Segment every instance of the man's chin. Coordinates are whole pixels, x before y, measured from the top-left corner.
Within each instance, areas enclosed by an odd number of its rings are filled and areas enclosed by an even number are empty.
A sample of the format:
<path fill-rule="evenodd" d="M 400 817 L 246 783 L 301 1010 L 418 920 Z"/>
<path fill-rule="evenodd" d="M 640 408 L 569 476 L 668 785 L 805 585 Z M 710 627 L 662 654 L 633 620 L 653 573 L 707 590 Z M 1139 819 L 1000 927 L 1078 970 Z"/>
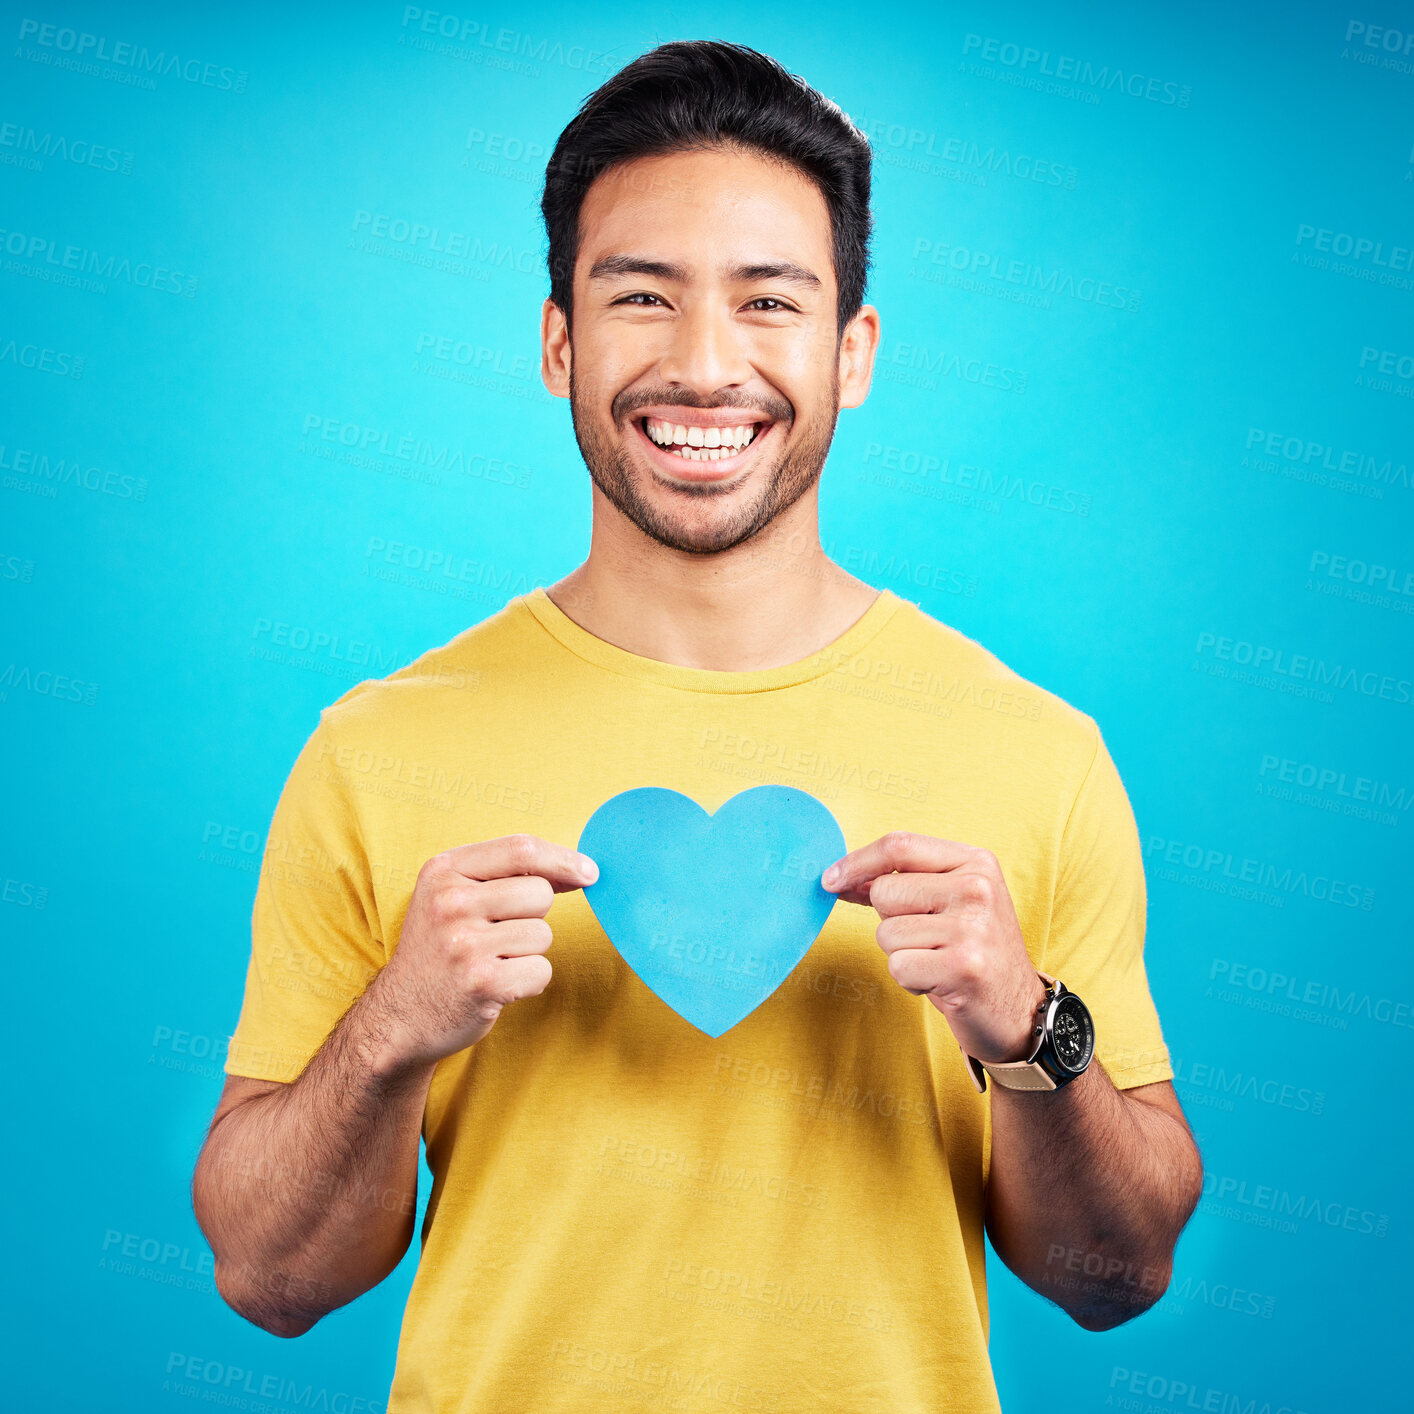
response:
<path fill-rule="evenodd" d="M 760 506 L 746 505 L 731 496 L 732 491 L 745 485 L 750 475 L 744 471 L 727 482 L 674 484 L 665 477 L 650 474 L 644 483 L 620 480 L 608 485 L 596 478 L 600 490 L 615 507 L 647 536 L 667 548 L 693 554 L 717 554 L 730 549 L 755 535 L 771 517 Z"/>
<path fill-rule="evenodd" d="M 810 441 L 794 451 L 753 458 L 726 477 L 676 477 L 671 467 L 659 467 L 657 461 L 621 444 L 611 450 L 575 423 L 582 455 L 600 494 L 648 537 L 667 548 L 697 555 L 719 554 L 751 539 L 819 481 L 834 424 L 816 448 Z"/>

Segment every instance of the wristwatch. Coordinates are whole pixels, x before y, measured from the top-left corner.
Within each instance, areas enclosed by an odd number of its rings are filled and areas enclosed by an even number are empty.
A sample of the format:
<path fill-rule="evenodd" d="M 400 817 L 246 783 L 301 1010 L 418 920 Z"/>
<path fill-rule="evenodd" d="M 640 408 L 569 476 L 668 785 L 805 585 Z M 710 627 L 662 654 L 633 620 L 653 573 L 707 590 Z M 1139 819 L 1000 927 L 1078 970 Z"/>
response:
<path fill-rule="evenodd" d="M 1046 998 L 1038 1006 L 1033 1033 L 1036 1038 L 1034 1049 L 1027 1060 L 1007 1063 L 984 1063 L 964 1053 L 973 1083 L 980 1094 L 986 1091 L 986 1073 L 1004 1088 L 1027 1091 L 1054 1091 L 1075 1079 L 1084 1072 L 1093 1057 L 1095 1042 L 1094 1021 L 1083 1001 L 1056 979 L 1038 971 L 1038 975 L 1048 988 Z"/>

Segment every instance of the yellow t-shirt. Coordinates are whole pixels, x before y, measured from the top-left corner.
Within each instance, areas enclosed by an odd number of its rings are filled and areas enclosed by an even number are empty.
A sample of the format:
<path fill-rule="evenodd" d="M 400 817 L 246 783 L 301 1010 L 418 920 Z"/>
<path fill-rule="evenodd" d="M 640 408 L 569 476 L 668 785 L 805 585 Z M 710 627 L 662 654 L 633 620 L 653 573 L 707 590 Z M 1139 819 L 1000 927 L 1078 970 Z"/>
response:
<path fill-rule="evenodd" d="M 943 1016 L 890 978 L 873 910 L 839 901 L 800 964 L 761 1006 L 713 1040 L 662 1003 L 616 953 L 579 890 L 558 895 L 550 911 L 552 979 L 542 995 L 509 1004 L 485 1039 L 437 1066 L 422 1125 L 434 1182 L 399 1346 L 388 1414 L 739 1409 L 827 1414 L 974 1414 L 998 1408 L 988 1356 L 983 1221 L 990 1118 Z M 1140 843 L 1129 802 L 1094 720 L 1014 673 L 978 644 L 887 590 L 827 650 L 792 665 L 738 673 L 685 668 L 637 656 L 584 631 L 537 588 L 403 670 L 356 686 L 328 708 L 296 761 L 275 813 L 254 909 L 252 958 L 227 1072 L 291 1082 L 393 950 L 420 865 L 445 848 L 524 830 L 573 847 L 592 812 L 612 795 L 646 785 L 678 790 L 712 813 L 736 793 L 769 781 L 810 791 L 832 811 L 851 850 L 899 828 L 987 847 L 999 857 L 1033 961 L 1077 992 L 1095 1015 L 1098 1059 L 1121 1088 L 1173 1076 L 1142 962 L 1145 892 Z"/>

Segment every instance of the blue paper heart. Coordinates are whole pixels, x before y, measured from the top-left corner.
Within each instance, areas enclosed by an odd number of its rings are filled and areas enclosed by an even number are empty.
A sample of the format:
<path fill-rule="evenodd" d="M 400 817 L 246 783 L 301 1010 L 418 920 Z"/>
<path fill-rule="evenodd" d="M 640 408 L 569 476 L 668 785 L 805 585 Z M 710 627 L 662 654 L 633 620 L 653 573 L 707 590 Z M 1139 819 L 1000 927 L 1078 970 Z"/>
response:
<path fill-rule="evenodd" d="M 781 785 L 763 785 L 738 793 L 710 816 L 691 798 L 670 789 L 647 787 L 620 793 L 599 806 L 584 827 L 577 848 L 597 862 L 600 877 L 583 892 L 615 948 L 640 978 L 668 1006 L 708 1036 L 718 1037 L 752 1012 L 775 991 L 803 957 L 823 927 L 837 897 L 819 884 L 824 868 L 847 851 L 841 830 L 827 807 L 805 791 Z"/>

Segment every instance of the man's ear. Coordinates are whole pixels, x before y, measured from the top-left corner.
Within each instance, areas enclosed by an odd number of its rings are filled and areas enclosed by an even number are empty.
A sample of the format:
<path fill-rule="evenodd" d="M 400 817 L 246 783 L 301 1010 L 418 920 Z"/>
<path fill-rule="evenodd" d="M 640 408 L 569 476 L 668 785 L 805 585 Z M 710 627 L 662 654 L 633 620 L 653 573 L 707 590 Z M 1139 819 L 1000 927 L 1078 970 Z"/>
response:
<path fill-rule="evenodd" d="M 554 396 L 568 398 L 570 394 L 571 351 L 568 325 L 562 309 L 547 297 L 542 308 L 541 340 L 542 344 L 542 378 L 548 391 Z"/>
<path fill-rule="evenodd" d="M 841 409 L 857 407 L 865 400 L 870 389 L 874 359 L 881 339 L 880 319 L 876 307 L 864 304 L 847 327 L 840 342 L 838 373 L 840 389 L 839 404 Z"/>

